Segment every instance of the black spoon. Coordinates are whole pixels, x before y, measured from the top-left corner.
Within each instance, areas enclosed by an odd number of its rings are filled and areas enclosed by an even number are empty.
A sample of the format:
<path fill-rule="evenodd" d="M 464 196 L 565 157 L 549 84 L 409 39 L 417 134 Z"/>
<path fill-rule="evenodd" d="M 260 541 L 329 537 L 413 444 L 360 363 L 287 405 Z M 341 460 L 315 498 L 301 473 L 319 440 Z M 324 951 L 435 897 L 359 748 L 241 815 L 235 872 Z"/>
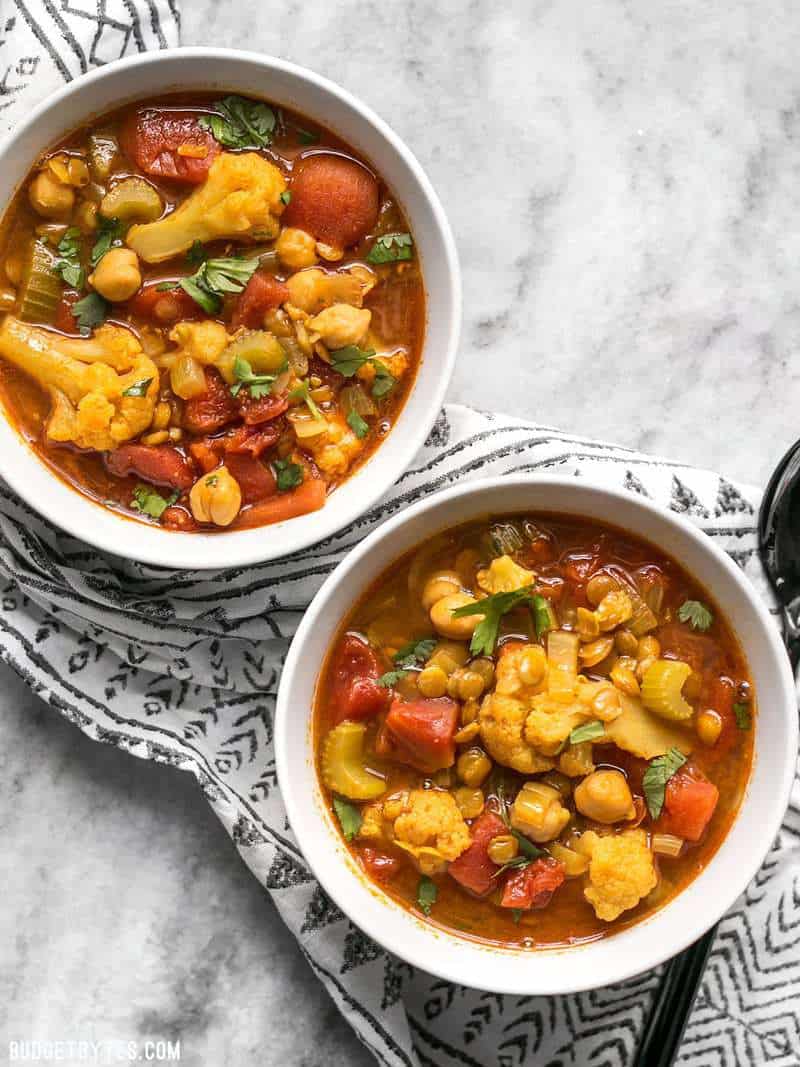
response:
<path fill-rule="evenodd" d="M 800 440 L 787 451 L 770 478 L 759 510 L 758 537 L 759 554 L 774 592 L 781 606 L 784 638 L 792 665 L 795 670 L 800 659 Z M 632 1067 L 671 1067 L 678 1052 L 717 930 L 715 925 L 697 941 L 667 963 Z"/>

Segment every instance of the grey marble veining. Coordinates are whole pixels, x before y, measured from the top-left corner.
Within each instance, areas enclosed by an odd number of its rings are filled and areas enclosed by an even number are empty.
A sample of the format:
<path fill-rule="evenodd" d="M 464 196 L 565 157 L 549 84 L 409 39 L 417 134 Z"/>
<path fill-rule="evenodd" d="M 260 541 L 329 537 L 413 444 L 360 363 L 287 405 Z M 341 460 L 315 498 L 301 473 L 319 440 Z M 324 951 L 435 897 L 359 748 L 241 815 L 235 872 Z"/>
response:
<path fill-rule="evenodd" d="M 708 0 L 509 2 L 314 0 L 273 5 L 184 0 L 184 41 L 254 48 L 314 67 L 364 98 L 404 137 L 433 179 L 453 224 L 464 268 L 465 314 L 461 354 L 450 397 L 717 468 L 735 479 L 762 482 L 785 447 L 798 435 L 800 292 L 800 11 L 786 0 Z M 185 1063 L 310 1067 L 373 1062 L 348 1032 L 189 777 L 93 744 L 41 705 L 6 668 L 0 668 L 0 887 L 0 1056 L 9 1037 L 181 1037 Z"/>

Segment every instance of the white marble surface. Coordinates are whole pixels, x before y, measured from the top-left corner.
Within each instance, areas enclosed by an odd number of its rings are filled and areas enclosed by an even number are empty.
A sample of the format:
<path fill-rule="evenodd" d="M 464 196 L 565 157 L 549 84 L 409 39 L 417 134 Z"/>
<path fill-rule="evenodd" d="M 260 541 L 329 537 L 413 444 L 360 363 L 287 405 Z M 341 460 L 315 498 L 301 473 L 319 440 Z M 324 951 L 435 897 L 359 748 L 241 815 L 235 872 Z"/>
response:
<path fill-rule="evenodd" d="M 707 0 L 508 2 L 309 0 L 278 5 L 184 0 L 184 41 L 261 49 L 316 68 L 362 96 L 406 138 L 439 190 L 455 229 L 464 267 L 465 317 L 461 358 L 449 396 L 710 466 L 741 480 L 761 482 L 799 431 L 794 406 L 800 399 L 800 363 L 794 355 L 800 324 L 800 10 L 786 0 Z M 0 1058 L 8 1037 L 181 1037 L 186 1063 L 308 1067 L 371 1062 L 344 1026 L 188 777 L 92 744 L 31 697 L 5 668 L 0 671 L 0 886 Z"/>

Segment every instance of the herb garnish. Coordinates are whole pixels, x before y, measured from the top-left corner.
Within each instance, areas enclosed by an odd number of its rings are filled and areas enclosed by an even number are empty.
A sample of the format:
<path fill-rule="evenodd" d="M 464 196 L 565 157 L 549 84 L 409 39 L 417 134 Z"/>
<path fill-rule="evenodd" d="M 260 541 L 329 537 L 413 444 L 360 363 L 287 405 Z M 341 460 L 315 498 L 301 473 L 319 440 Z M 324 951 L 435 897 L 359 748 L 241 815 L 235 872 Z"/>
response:
<path fill-rule="evenodd" d="M 167 500 L 152 487 L 140 483 L 133 490 L 133 499 L 131 507 L 155 519 L 160 519 L 165 510 L 176 502 L 179 496 L 177 490 Z"/>
<path fill-rule="evenodd" d="M 651 760 L 649 765 L 643 776 L 642 783 L 649 812 L 653 819 L 657 819 L 660 815 L 664 805 L 666 784 L 686 761 L 686 757 L 677 748 L 673 747 L 666 753 Z"/>
<path fill-rule="evenodd" d="M 435 638 L 428 638 L 415 639 L 399 649 L 393 656 L 393 661 L 402 668 L 412 668 L 426 661 L 432 653 L 437 643 Z"/>
<path fill-rule="evenodd" d="M 333 796 L 333 806 L 340 824 L 343 835 L 348 842 L 352 840 L 358 833 L 361 827 L 362 821 L 362 817 L 360 811 L 357 807 L 346 800 L 338 796 Z"/>
<path fill-rule="evenodd" d="M 218 114 L 204 115 L 200 117 L 199 124 L 202 129 L 209 130 L 217 141 L 225 147 L 236 149 L 260 149 L 270 145 L 276 122 L 275 113 L 270 107 L 262 102 L 250 100 L 236 95 L 230 95 L 218 101 L 213 105 Z"/>
<path fill-rule="evenodd" d="M 107 315 L 109 305 L 97 292 L 92 292 L 72 305 L 71 312 L 77 323 L 81 333 L 86 334 L 90 333 L 93 328 L 103 322 Z"/>
<path fill-rule="evenodd" d="M 436 902 L 438 894 L 438 889 L 436 883 L 426 876 L 422 876 L 418 884 L 417 893 L 417 904 L 426 916 L 430 915 L 432 907 Z"/>
<path fill-rule="evenodd" d="M 531 609 L 533 616 L 535 630 L 537 638 L 541 639 L 544 634 L 552 629 L 556 628 L 556 621 L 551 603 L 547 598 L 536 593 L 532 598 Z"/>
<path fill-rule="evenodd" d="M 369 363 L 374 367 L 375 375 L 371 392 L 377 398 L 384 396 L 395 386 L 396 380 L 382 361 L 376 357 L 374 349 L 361 350 L 357 345 L 349 345 L 340 349 L 332 350 L 330 354 L 332 368 L 347 378 L 354 377 L 360 368 Z"/>
<path fill-rule="evenodd" d="M 297 137 L 299 143 L 303 145 L 317 144 L 320 138 L 318 133 L 304 129 L 300 127 L 296 127 Z"/>
<path fill-rule="evenodd" d="M 292 195 L 291 190 L 286 189 L 280 195 L 280 199 L 283 204 L 287 206 L 291 203 Z"/>
<path fill-rule="evenodd" d="M 279 491 L 287 491 L 297 487 L 304 481 L 304 471 L 302 466 L 289 460 L 276 459 L 273 464 L 275 469 L 277 487 Z"/>
<path fill-rule="evenodd" d="M 492 655 L 498 638 L 500 622 L 503 616 L 524 601 L 532 599 L 532 586 L 513 591 L 497 593 L 480 600 L 474 604 L 468 604 L 451 611 L 454 618 L 463 617 L 478 614 L 484 616 L 473 632 L 469 650 L 475 655 Z"/>
<path fill-rule="evenodd" d="M 369 429 L 369 424 L 354 410 L 347 415 L 346 421 L 355 434 L 358 439 L 362 439 L 367 436 Z"/>
<path fill-rule="evenodd" d="M 146 396 L 147 391 L 153 380 L 152 378 L 138 380 L 124 390 L 121 395 L 127 397 L 142 397 Z"/>
<path fill-rule="evenodd" d="M 113 247 L 121 245 L 123 234 L 123 226 L 118 218 L 107 218 L 97 215 L 98 235 L 90 254 L 90 262 L 93 267 L 97 266 L 101 258 Z"/>
<path fill-rule="evenodd" d="M 678 617 L 681 622 L 689 623 L 694 630 L 705 631 L 709 629 L 713 622 L 713 614 L 702 602 L 694 600 L 687 600 L 682 604 L 678 610 Z"/>
<path fill-rule="evenodd" d="M 599 739 L 605 735 L 605 728 L 603 723 L 599 720 L 594 720 L 575 727 L 570 733 L 569 738 L 569 743 L 575 745 Z"/>
<path fill-rule="evenodd" d="M 220 309 L 222 304 L 221 293 L 239 293 L 243 290 L 260 263 L 257 258 L 248 259 L 243 257 L 228 257 L 204 260 L 194 275 L 180 279 L 178 283 L 207 314 L 216 314 Z"/>
<path fill-rule="evenodd" d="M 196 239 L 186 254 L 186 259 L 189 264 L 193 266 L 198 266 L 207 260 L 207 253 L 203 244 L 199 239 Z"/>
<path fill-rule="evenodd" d="M 751 729 L 752 719 L 750 708 L 748 704 L 743 702 L 738 702 L 733 704 L 733 709 L 735 717 L 737 728 L 743 731 L 747 731 Z"/>
<path fill-rule="evenodd" d="M 412 251 L 413 241 L 410 233 L 390 233 L 378 237 L 366 257 L 367 261 L 373 264 L 383 264 L 391 262 L 407 261 L 412 259 Z"/>
<path fill-rule="evenodd" d="M 314 419 L 325 422 L 323 415 L 310 393 L 310 389 L 306 380 L 301 380 L 297 386 L 289 393 L 289 398 L 298 401 L 305 403 Z"/>
<path fill-rule="evenodd" d="M 70 227 L 64 233 L 57 246 L 57 251 L 61 257 L 54 264 L 54 269 L 60 276 L 66 285 L 76 289 L 82 289 L 85 279 L 85 274 L 80 261 L 81 248 L 80 243 L 81 231 L 76 227 Z"/>
<path fill-rule="evenodd" d="M 230 388 L 231 393 L 235 398 L 244 387 L 249 388 L 250 396 L 254 399 L 259 399 L 271 392 L 272 386 L 279 374 L 254 374 L 250 362 L 238 355 L 233 364 L 233 375 L 236 380 Z M 283 368 L 278 373 L 282 372 Z"/>
<path fill-rule="evenodd" d="M 409 671 L 402 669 L 387 671 L 382 676 L 378 678 L 377 683 L 380 687 L 387 688 L 393 688 L 397 683 L 408 675 Z"/>

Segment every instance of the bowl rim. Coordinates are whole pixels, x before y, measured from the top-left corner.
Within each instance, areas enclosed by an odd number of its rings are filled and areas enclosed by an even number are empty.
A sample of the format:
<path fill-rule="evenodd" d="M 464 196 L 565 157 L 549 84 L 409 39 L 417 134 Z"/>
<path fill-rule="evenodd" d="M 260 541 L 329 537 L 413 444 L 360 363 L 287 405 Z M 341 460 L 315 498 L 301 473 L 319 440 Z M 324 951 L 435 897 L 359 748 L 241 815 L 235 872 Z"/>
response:
<path fill-rule="evenodd" d="M 476 967 L 490 955 L 499 960 L 523 959 L 530 962 L 530 976 L 521 977 L 525 967 L 508 967 L 503 977 L 478 987 L 510 995 L 577 993 L 631 978 L 654 968 L 688 947 L 721 919 L 757 874 L 783 821 L 795 775 L 798 729 L 795 684 L 783 643 L 765 601 L 736 564 L 705 533 L 682 516 L 629 491 L 605 485 L 597 479 L 533 474 L 488 477 L 437 492 L 385 521 L 345 556 L 323 583 L 300 621 L 285 660 L 276 701 L 274 738 L 277 779 L 291 829 L 312 874 L 343 913 L 377 943 L 419 969 L 460 985 L 471 985 L 463 967 L 467 957 Z M 320 795 L 301 796 L 295 787 L 290 758 L 291 712 L 296 676 L 303 674 L 302 652 L 319 616 L 348 584 L 348 579 L 376 544 L 392 539 L 396 532 L 428 512 L 440 510 L 463 496 L 481 496 L 502 487 L 511 500 L 533 486 L 586 490 L 589 496 L 604 497 L 610 509 L 616 501 L 650 514 L 666 528 L 677 528 L 725 570 L 736 592 L 755 613 L 769 655 L 776 661 L 776 685 L 783 698 L 780 708 L 773 709 L 785 742 L 783 764 L 775 780 L 759 843 L 740 864 L 741 877 L 716 887 L 718 892 L 707 908 L 695 909 L 696 920 L 637 959 L 635 966 L 604 960 L 603 981 L 592 981 L 588 968 L 580 969 L 580 952 L 595 946 L 616 944 L 669 911 L 711 869 L 746 806 L 752 780 L 752 774 L 731 827 L 703 871 L 663 907 L 613 935 L 584 944 L 527 950 L 511 949 L 462 938 L 434 924 L 424 922 L 374 886 L 357 867 L 342 844 L 343 867 L 349 872 L 339 880 L 336 873 L 315 865 L 309 847 L 318 832 L 311 823 L 332 821 Z M 391 934 L 391 923 L 379 924 L 363 913 L 354 914 L 343 889 L 357 879 L 418 927 L 431 931 L 430 944 L 419 950 Z M 548 959 L 575 955 L 574 979 L 554 985 L 535 975 L 537 961 L 546 972 Z M 460 959 L 454 967 L 443 949 L 448 940 L 475 950 L 456 952 Z M 311 744 L 312 709 L 305 717 L 306 744 Z M 340 622 L 353 603 L 352 594 L 346 594 L 346 608 L 337 614 Z M 553 513 L 580 515 L 580 511 L 554 508 Z M 509 503 L 508 513 L 524 510 L 524 505 Z M 748 640 L 735 629 L 746 656 Z M 503 509 L 492 505 L 485 514 L 500 513 Z M 443 513 L 440 530 L 449 528 Z M 316 816 L 307 816 L 310 808 L 320 809 Z M 361 589 L 362 585 L 355 576 L 353 587 Z M 412 546 L 398 549 L 397 557 Z"/>
<path fill-rule="evenodd" d="M 42 99 L 20 123 L 0 141 L 0 163 L 45 115 L 89 86 L 113 79 L 132 69 L 144 71 L 173 61 L 191 67 L 225 61 L 259 68 L 266 74 L 280 72 L 332 97 L 388 143 L 417 186 L 435 227 L 436 239 L 441 245 L 441 293 L 437 302 L 451 311 L 442 322 L 446 343 L 437 347 L 438 373 L 425 383 L 424 411 L 406 420 L 407 409 L 423 372 L 429 340 L 430 308 L 426 299 L 426 330 L 415 380 L 388 437 L 335 492 L 334 496 L 370 467 L 375 456 L 382 456 L 382 476 L 362 477 L 346 509 L 324 507 L 310 515 L 251 529 L 182 535 L 180 531 L 166 531 L 125 516 L 72 487 L 39 458 L 0 404 L 0 416 L 20 446 L 54 481 L 105 517 L 92 525 L 92 513 L 77 505 L 78 515 L 61 511 L 57 519 L 48 509 L 47 486 L 34 501 L 23 470 L 16 465 L 14 453 L 0 449 L 0 475 L 21 499 L 56 527 L 102 551 L 149 565 L 203 571 L 273 562 L 327 540 L 355 522 L 372 507 L 406 471 L 425 442 L 441 410 L 455 366 L 462 322 L 462 285 L 460 264 L 455 239 L 440 198 L 415 155 L 389 124 L 351 92 L 326 77 L 296 63 L 250 50 L 199 46 L 171 48 L 131 55 L 81 75 Z M 280 531 L 286 542 L 278 551 L 269 551 L 274 538 L 256 535 L 264 531 Z M 146 89 L 130 99 L 147 99 Z M 425 290 L 430 274 L 423 267 Z M 106 105 L 101 104 L 94 114 L 101 115 Z M 133 535 L 124 536 L 134 522 Z M 205 78 L 213 84 L 213 73 Z"/>

